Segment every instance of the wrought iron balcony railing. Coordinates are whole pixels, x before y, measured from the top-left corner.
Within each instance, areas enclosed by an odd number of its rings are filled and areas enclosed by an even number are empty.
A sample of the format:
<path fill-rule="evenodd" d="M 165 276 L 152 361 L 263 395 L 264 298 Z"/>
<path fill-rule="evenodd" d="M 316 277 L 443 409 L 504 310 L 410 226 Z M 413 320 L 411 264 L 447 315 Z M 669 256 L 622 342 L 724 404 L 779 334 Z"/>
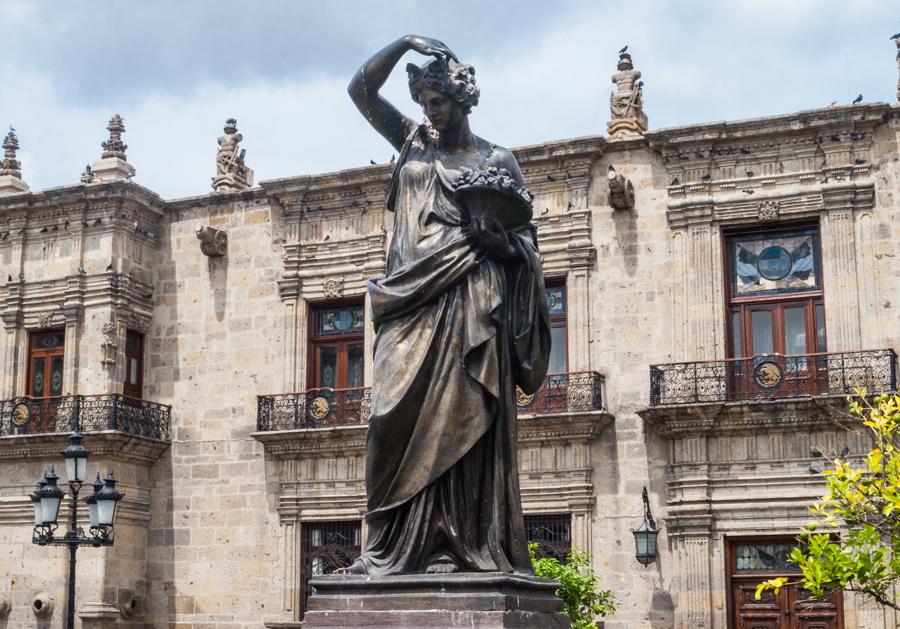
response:
<path fill-rule="evenodd" d="M 893 391 L 897 390 L 897 356 L 891 348 L 855 352 L 823 353 L 796 355 L 760 355 L 748 358 L 655 365 L 650 366 L 650 406 L 677 404 L 789 398 L 823 395 L 849 395 L 857 388 L 864 388 L 871 392 Z"/>
<path fill-rule="evenodd" d="M 370 409 L 370 388 L 341 389 L 320 388 L 297 393 L 258 396 L 257 430 L 262 431 L 272 431 L 329 427 L 347 425 L 363 425 L 368 422 Z M 549 375 L 537 392 L 529 396 L 517 390 L 517 405 L 521 414 L 549 414 L 598 410 L 603 408 L 602 396 L 603 376 L 595 371 Z"/>
<path fill-rule="evenodd" d="M 170 406 L 114 394 L 76 395 L 42 398 L 21 397 L 0 401 L 0 436 L 55 433 L 65 433 L 77 430 L 81 432 L 115 430 L 132 435 L 148 437 L 168 441 L 170 434 Z"/>

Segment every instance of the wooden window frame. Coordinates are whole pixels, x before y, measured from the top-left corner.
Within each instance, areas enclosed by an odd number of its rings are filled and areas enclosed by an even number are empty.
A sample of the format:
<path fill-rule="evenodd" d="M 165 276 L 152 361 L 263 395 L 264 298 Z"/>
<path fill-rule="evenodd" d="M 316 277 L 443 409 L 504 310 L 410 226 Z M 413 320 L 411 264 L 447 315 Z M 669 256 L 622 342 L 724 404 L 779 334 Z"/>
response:
<path fill-rule="evenodd" d="M 145 344 L 145 334 L 131 329 L 126 330 L 125 351 L 125 377 L 123 385 L 123 395 L 135 399 L 143 399 L 143 379 Z M 131 359 L 137 359 L 137 383 L 133 384 L 130 382 L 131 366 Z M 138 349 L 134 352 L 129 352 L 128 345 L 129 337 L 134 337 L 138 339 Z"/>
<path fill-rule="evenodd" d="M 341 380 L 346 372 L 348 359 L 348 347 L 352 345 L 364 345 L 365 333 L 365 305 L 363 297 L 313 302 L 308 303 L 307 320 L 307 389 L 312 390 L 326 387 L 319 387 L 320 378 L 319 357 L 318 348 L 332 346 L 337 347 L 336 382 L 337 386 L 333 389 L 342 389 L 348 387 L 341 387 Z M 346 308 L 349 307 L 363 307 L 363 331 L 329 335 L 319 335 L 319 313 L 324 310 Z M 363 359 L 365 369 L 365 353 Z"/>
<path fill-rule="evenodd" d="M 821 229 L 818 222 L 805 221 L 771 226 L 760 225 L 755 227 L 724 230 L 721 245 L 725 269 L 723 276 L 726 299 L 725 320 L 726 339 L 725 344 L 727 356 L 731 358 L 753 358 L 752 343 L 751 319 L 748 313 L 751 307 L 780 307 L 780 314 L 773 318 L 773 354 L 780 353 L 775 349 L 783 343 L 784 333 L 783 311 L 785 307 L 801 305 L 807 308 L 806 317 L 807 349 L 813 349 L 804 353 L 818 353 L 818 342 L 815 315 L 817 306 L 824 306 L 825 285 L 822 270 Z M 814 244 L 815 248 L 815 269 L 819 287 L 810 290 L 758 296 L 735 296 L 733 287 L 734 265 L 729 244 L 732 239 L 739 237 L 766 234 L 774 237 L 803 230 L 815 230 Z M 732 316 L 735 310 L 739 310 L 741 352 L 735 348 Z M 825 340 L 827 349 L 827 322 L 823 322 L 825 329 Z"/>
<path fill-rule="evenodd" d="M 549 319 L 551 329 L 556 328 L 563 328 L 563 334 L 565 353 L 565 371 L 547 375 L 565 374 L 569 372 L 568 331 L 568 319 L 569 305 L 568 292 L 565 275 L 559 277 L 545 278 L 545 290 L 555 288 L 562 288 L 564 292 L 564 311 L 562 314 L 550 315 Z"/>
<path fill-rule="evenodd" d="M 26 397 L 32 397 L 33 387 L 33 363 L 35 358 L 45 357 L 44 375 L 45 392 L 49 393 L 51 384 L 48 375 L 52 368 L 52 358 L 58 356 L 63 358 L 63 382 L 60 387 L 64 385 L 65 369 L 65 328 L 52 328 L 29 332 L 28 343 L 26 378 Z M 38 337 L 50 334 L 61 334 L 63 339 L 62 345 L 52 348 L 42 349 L 35 346 Z M 65 391 L 61 390 L 59 396 L 44 395 L 36 399 L 49 399 L 65 395 Z"/>

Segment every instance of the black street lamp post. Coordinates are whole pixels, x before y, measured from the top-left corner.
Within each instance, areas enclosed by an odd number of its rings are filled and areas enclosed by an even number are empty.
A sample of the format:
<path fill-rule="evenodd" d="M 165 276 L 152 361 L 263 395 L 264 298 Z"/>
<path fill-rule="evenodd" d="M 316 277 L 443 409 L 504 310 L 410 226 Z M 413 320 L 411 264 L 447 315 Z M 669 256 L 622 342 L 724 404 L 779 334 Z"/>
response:
<path fill-rule="evenodd" d="M 70 438 L 70 445 L 63 451 L 72 505 L 68 530 L 60 537 L 55 537 L 60 506 L 65 494 L 57 485 L 59 478 L 52 467 L 38 483 L 38 490 L 30 495 L 35 511 L 35 521 L 32 542 L 41 546 L 50 545 L 68 546 L 69 550 L 67 617 L 66 629 L 74 629 L 76 554 L 78 546 L 111 546 L 114 541 L 114 520 L 118 503 L 125 495 L 115 489 L 116 480 L 111 471 L 103 483 L 99 474 L 93 484 L 94 492 L 85 498 L 89 513 L 90 524 L 88 533 L 78 526 L 77 515 L 78 496 L 86 475 L 86 464 L 90 451 L 81 445 L 81 434 L 75 431 Z"/>

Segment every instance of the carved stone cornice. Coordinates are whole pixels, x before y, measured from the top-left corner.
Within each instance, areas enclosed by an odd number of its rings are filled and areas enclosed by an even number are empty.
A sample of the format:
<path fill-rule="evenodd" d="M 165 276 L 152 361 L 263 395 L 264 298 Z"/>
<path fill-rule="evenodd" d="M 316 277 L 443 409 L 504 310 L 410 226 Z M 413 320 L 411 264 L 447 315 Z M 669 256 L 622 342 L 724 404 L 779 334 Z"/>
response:
<path fill-rule="evenodd" d="M 522 170 L 525 187 L 538 197 L 562 193 L 566 195 L 569 208 L 583 209 L 587 207 L 587 194 L 592 178 L 592 165 L 605 152 L 607 145 L 606 139 L 601 136 L 586 137 L 522 147 L 512 150 Z M 539 214 L 540 199 L 537 199 L 535 214 Z"/>
<path fill-rule="evenodd" d="M 144 465 L 152 465 L 169 446 L 169 442 L 153 438 L 133 435 L 118 431 L 92 431 L 83 433 L 83 445 L 89 449 L 93 458 L 102 458 L 106 460 L 138 463 Z M 69 437 L 68 433 L 0 436 L 0 460 L 9 459 L 58 459 L 62 450 L 68 445 Z"/>
<path fill-rule="evenodd" d="M 576 441 L 589 442 L 596 438 L 605 427 L 612 423 L 614 417 L 605 410 L 560 413 L 556 414 L 519 415 L 519 443 L 523 445 L 527 444 L 559 442 L 572 442 Z"/>
<path fill-rule="evenodd" d="M 343 295 L 363 294 L 366 289 L 366 283 L 369 278 L 383 274 L 386 264 L 386 235 L 382 230 L 366 236 L 331 242 L 297 242 L 284 245 L 282 277 L 278 282 L 280 296 L 284 300 L 300 297 L 310 300 L 327 298 L 324 281 L 330 279 L 341 283 Z"/>
<path fill-rule="evenodd" d="M 848 171 L 847 181 L 820 184 L 818 181 L 799 190 L 791 190 L 774 188 L 752 195 L 733 190 L 729 191 L 722 185 L 715 191 L 680 198 L 670 197 L 667 214 L 671 228 L 684 228 L 691 225 L 704 224 L 720 224 L 737 225 L 760 222 L 760 204 L 777 204 L 779 220 L 814 217 L 825 211 L 835 211 L 839 210 L 860 211 L 871 209 L 874 205 L 874 184 L 868 176 L 869 166 L 829 169 L 834 172 Z"/>
<path fill-rule="evenodd" d="M 534 222 L 538 229 L 538 244 L 545 276 L 564 274 L 571 269 L 591 269 L 596 259 L 596 250 L 591 239 L 591 211 L 574 209 L 564 214 L 549 214 L 545 216 L 536 216 Z"/>
<path fill-rule="evenodd" d="M 274 199 L 277 204 L 284 208 L 284 219 L 286 223 L 299 222 L 309 214 L 331 210 L 350 210 L 355 213 L 364 208 L 376 209 L 383 206 L 393 167 L 390 163 L 376 166 L 349 169 L 328 173 L 263 181 L 260 185 L 268 198 Z"/>
<path fill-rule="evenodd" d="M 112 306 L 123 319 L 148 322 L 152 315 L 153 286 L 135 276 L 108 271 L 104 273 L 88 274 L 77 274 L 52 280 L 31 282 L 14 282 L 0 289 L 0 305 L 4 324 L 8 330 L 23 326 L 27 329 L 38 329 L 82 321 L 85 308 L 101 306 Z"/>
<path fill-rule="evenodd" d="M 754 138 L 766 138 L 776 135 L 803 135 L 807 130 L 819 131 L 841 128 L 872 129 L 886 119 L 891 110 L 891 106 L 884 103 L 866 103 L 862 104 L 832 107 L 800 111 L 795 113 L 733 121 L 721 121 L 658 129 L 644 134 L 651 147 L 674 147 L 725 140 L 748 140 Z"/>
<path fill-rule="evenodd" d="M 825 198 L 839 191 L 858 190 L 856 208 L 871 207 L 867 197 L 874 198 L 871 162 L 877 158 L 873 150 L 875 129 L 888 119 L 890 108 L 883 104 L 866 104 L 799 112 L 794 114 L 732 122 L 721 122 L 659 130 L 646 133 L 650 146 L 661 152 L 667 175 L 668 219 L 674 229 L 698 222 L 725 222 L 739 224 L 760 221 L 758 207 L 761 202 L 779 202 L 778 219 L 811 217 L 825 210 Z"/>
<path fill-rule="evenodd" d="M 110 182 L 60 187 L 0 199 L 0 215 L 26 211 L 32 220 L 40 220 L 43 215 L 61 211 L 60 216 L 79 212 L 85 209 L 95 209 L 99 210 L 126 205 L 142 208 L 159 216 L 165 213 L 166 203 L 161 197 L 152 191 L 131 181 L 114 181 Z"/>
<path fill-rule="evenodd" d="M 652 406 L 637 412 L 643 419 L 654 426 L 659 434 L 668 440 L 695 436 L 724 435 L 763 430 L 788 432 L 795 430 L 819 426 L 832 425 L 836 420 L 845 425 L 853 422 L 846 415 L 846 396 L 819 396 L 806 398 L 740 401 L 723 403 L 705 403 Z"/>
<path fill-rule="evenodd" d="M 327 428 L 305 429 L 277 431 L 263 431 L 251 433 L 252 437 L 264 445 L 266 452 L 281 460 L 297 459 L 313 457 L 326 458 L 338 455 L 345 456 L 356 454 L 364 454 L 367 425 L 353 425 Z"/>

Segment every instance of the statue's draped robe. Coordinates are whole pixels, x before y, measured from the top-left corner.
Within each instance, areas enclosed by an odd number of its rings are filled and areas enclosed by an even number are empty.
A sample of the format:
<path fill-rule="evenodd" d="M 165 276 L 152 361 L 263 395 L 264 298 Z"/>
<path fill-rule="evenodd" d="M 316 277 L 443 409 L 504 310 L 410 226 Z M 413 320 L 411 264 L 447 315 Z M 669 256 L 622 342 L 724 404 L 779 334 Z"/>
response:
<path fill-rule="evenodd" d="M 459 173 L 444 167 L 422 127 L 412 133 L 399 158 L 387 206 L 396 214 L 386 277 L 368 284 L 376 333 L 371 411 L 367 439 L 366 479 L 368 502 L 368 536 L 361 560 L 371 576 L 424 572 L 430 564 L 454 563 L 460 571 L 531 572 L 520 502 L 516 455 L 516 384 L 526 392 L 536 391 L 545 376 L 550 346 L 549 325 L 541 267 L 533 226 L 509 235 L 518 255 L 512 261 L 499 261 L 474 248 L 464 231 L 460 211 L 445 180 Z"/>

